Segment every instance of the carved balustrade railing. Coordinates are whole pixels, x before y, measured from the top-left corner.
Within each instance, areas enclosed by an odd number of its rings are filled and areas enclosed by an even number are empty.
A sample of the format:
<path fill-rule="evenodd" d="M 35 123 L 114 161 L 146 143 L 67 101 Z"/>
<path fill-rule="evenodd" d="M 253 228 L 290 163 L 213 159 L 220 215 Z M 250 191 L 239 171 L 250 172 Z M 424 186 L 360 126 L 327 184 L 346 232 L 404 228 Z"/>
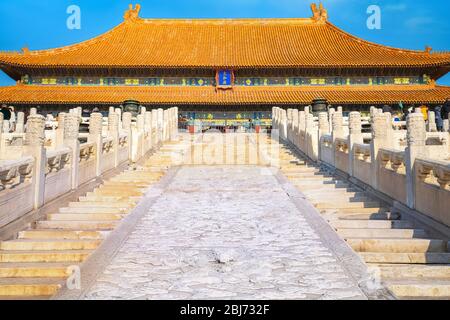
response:
<path fill-rule="evenodd" d="M 422 182 L 435 185 L 439 187 L 444 190 L 450 191 L 450 161 L 441 161 L 424 158 L 417 158 L 415 164 L 416 168 L 416 172 L 418 179 Z"/>
<path fill-rule="evenodd" d="M 80 145 L 80 153 L 79 162 L 85 162 L 89 160 L 93 157 L 95 156 L 95 149 L 96 145 L 95 142 L 92 142 L 88 143 L 84 143 Z"/>
<path fill-rule="evenodd" d="M 371 162 L 371 149 L 369 144 L 362 144 L 356 143 L 353 145 L 354 151 L 354 158 L 360 161 L 361 161 L 369 163 Z"/>
<path fill-rule="evenodd" d="M 391 149 L 385 148 L 381 148 L 379 151 L 381 166 L 382 167 L 386 169 L 391 170 L 399 174 L 406 174 L 405 159 L 405 152 L 400 150 Z"/>
<path fill-rule="evenodd" d="M 29 157 L 25 157 L 18 160 L 4 160 L 0 161 L 0 192 L 4 190 L 11 189 L 20 184 L 30 181 L 32 177 L 34 164 L 34 158 L 30 156 Z"/>
<path fill-rule="evenodd" d="M 66 168 L 70 165 L 71 161 L 71 157 L 72 157 L 70 148 L 62 148 L 60 149 L 47 151 L 46 175 L 47 175 L 53 172 L 58 172 L 65 168 Z"/>

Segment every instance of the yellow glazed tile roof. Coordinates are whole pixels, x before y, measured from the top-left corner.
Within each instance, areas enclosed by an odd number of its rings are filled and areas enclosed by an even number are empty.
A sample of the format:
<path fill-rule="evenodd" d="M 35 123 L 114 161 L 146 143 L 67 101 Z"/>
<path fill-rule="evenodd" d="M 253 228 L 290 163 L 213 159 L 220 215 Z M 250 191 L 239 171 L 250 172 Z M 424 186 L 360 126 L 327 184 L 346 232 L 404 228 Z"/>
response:
<path fill-rule="evenodd" d="M 73 45 L 49 50 L 31 51 L 27 49 L 20 53 L 0 53 L 0 65 L 14 67 L 77 67 L 96 68 L 100 67 L 171 68 L 230 68 L 263 67 L 267 68 L 300 67 L 420 67 L 450 66 L 450 53 L 431 53 L 427 51 L 417 51 L 397 49 L 368 42 L 342 31 L 324 18 L 268 19 L 144 19 L 138 17 L 138 11 L 126 11 L 125 21 L 106 33 L 90 40 Z"/>
<path fill-rule="evenodd" d="M 314 99 L 319 97 L 326 98 L 332 104 L 364 104 L 397 103 L 401 100 L 404 104 L 431 103 L 443 103 L 445 99 L 450 97 L 450 87 L 445 86 L 423 85 L 348 86 L 300 87 L 235 87 L 231 90 L 217 90 L 213 87 L 167 86 L 163 87 L 103 86 L 55 86 L 17 85 L 8 87 L 0 87 L 0 103 L 30 104 L 117 104 L 129 99 L 135 99 L 144 104 L 190 104 L 201 105 L 212 104 L 225 105 L 272 104 L 276 105 L 289 104 L 309 104 Z"/>

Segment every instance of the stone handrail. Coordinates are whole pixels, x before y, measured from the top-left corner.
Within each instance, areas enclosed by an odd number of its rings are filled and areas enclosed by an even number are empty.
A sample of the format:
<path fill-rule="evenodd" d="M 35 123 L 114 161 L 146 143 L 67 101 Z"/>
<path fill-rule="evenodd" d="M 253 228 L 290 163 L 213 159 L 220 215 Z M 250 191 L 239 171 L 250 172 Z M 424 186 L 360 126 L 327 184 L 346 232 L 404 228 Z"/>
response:
<path fill-rule="evenodd" d="M 401 174 L 405 174 L 406 173 L 405 168 L 405 153 L 404 151 L 386 148 L 381 148 L 379 151 L 380 154 L 381 166 L 387 169 L 389 165 L 391 169 L 397 173 Z"/>
<path fill-rule="evenodd" d="M 371 133 L 363 133 L 361 113 L 351 111 L 347 120 L 340 110 L 320 113 L 318 124 L 307 122 L 305 132 L 291 130 L 288 135 L 279 135 L 283 140 L 287 140 L 313 161 L 316 161 L 341 175 L 382 194 L 393 203 L 399 203 L 450 226 L 450 160 L 450 132 L 432 132 L 435 128 L 432 123 L 426 123 L 421 112 L 410 113 L 406 122 L 406 130 L 402 130 L 405 123 L 392 122 L 390 114 L 384 113 L 379 109 L 371 108 Z M 312 119 L 309 107 L 302 111 L 290 109 L 290 116 L 286 118 L 286 111 L 275 106 L 272 111 L 274 127 L 281 130 L 285 127 L 286 119 L 298 119 L 298 127 L 305 128 L 305 119 Z M 432 159 L 424 158 L 420 155 L 426 155 Z"/>
<path fill-rule="evenodd" d="M 34 158 L 30 156 L 15 160 L 0 160 L 0 190 L 10 189 L 25 181 L 29 181 L 32 175 L 34 163 Z"/>
<path fill-rule="evenodd" d="M 84 143 L 80 145 L 80 156 L 79 160 L 80 162 L 87 161 L 95 154 L 95 145 L 97 145 L 93 142 L 87 142 L 89 143 Z"/>
<path fill-rule="evenodd" d="M 109 137 L 110 138 L 104 138 L 102 144 L 102 151 L 104 154 L 107 153 L 111 152 L 113 149 L 114 143 L 114 139 Z"/>
<path fill-rule="evenodd" d="M 349 148 L 347 139 L 341 138 L 336 138 L 335 141 L 335 145 L 336 151 L 343 152 L 343 153 L 347 153 L 349 152 Z"/>
<path fill-rule="evenodd" d="M 363 144 L 355 143 L 354 146 L 354 157 L 358 160 L 365 162 L 370 162 L 371 158 L 371 149 L 369 144 Z"/>
<path fill-rule="evenodd" d="M 330 135 L 323 135 L 322 138 L 322 144 L 327 147 L 331 147 L 333 143 L 332 136 Z"/>
<path fill-rule="evenodd" d="M 417 158 L 416 161 L 417 175 L 420 181 L 425 182 L 432 183 L 435 181 L 430 181 L 430 178 L 434 177 L 437 184 L 441 189 L 446 190 L 450 190 L 450 161 L 442 161 L 425 158 Z"/>
<path fill-rule="evenodd" d="M 71 149 L 69 148 L 61 148 L 57 150 L 51 150 L 47 151 L 47 153 L 46 158 L 47 156 L 46 174 L 52 173 L 53 172 L 57 172 L 63 169 L 68 165 L 70 164 L 71 156 Z"/>

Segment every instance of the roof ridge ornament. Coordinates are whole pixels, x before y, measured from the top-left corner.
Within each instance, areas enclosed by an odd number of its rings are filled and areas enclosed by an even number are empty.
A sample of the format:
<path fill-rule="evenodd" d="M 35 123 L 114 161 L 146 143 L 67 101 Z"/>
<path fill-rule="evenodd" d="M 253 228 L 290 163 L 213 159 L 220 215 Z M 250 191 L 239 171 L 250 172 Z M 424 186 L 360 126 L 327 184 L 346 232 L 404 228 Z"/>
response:
<path fill-rule="evenodd" d="M 431 53 L 433 49 L 432 47 L 427 45 L 428 46 L 426 46 L 424 51 L 429 54 L 431 54 Z"/>
<path fill-rule="evenodd" d="M 312 19 L 318 22 L 326 22 L 328 19 L 328 13 L 326 9 L 324 7 L 322 2 L 320 2 L 318 8 L 316 3 L 312 3 L 311 5 L 311 9 L 313 14 Z"/>
<path fill-rule="evenodd" d="M 24 47 L 22 49 L 21 48 L 22 54 L 26 55 L 30 54 L 30 51 L 28 47 Z"/>
<path fill-rule="evenodd" d="M 125 21 L 134 20 L 139 18 L 139 13 L 141 8 L 140 4 L 136 4 L 134 10 L 133 8 L 133 4 L 129 4 L 129 8 L 126 12 L 125 10 L 124 19 Z"/>

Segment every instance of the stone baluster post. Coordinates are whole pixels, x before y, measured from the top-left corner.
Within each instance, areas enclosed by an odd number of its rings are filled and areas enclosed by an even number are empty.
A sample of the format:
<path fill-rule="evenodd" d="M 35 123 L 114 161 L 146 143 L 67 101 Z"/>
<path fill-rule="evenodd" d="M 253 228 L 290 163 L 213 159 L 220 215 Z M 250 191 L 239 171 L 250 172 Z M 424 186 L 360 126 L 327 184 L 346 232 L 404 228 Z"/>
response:
<path fill-rule="evenodd" d="M 298 147 L 300 150 L 306 154 L 307 150 L 305 150 L 305 146 L 306 124 L 306 116 L 305 111 L 299 111 L 298 130 Z"/>
<path fill-rule="evenodd" d="M 108 135 L 113 139 L 113 143 L 114 161 L 115 167 L 118 167 L 119 163 L 119 115 L 114 111 L 108 115 Z"/>
<path fill-rule="evenodd" d="M 297 148 L 298 146 L 298 131 L 299 117 L 299 113 L 298 109 L 293 109 L 292 114 L 292 121 L 291 130 L 292 142 Z"/>
<path fill-rule="evenodd" d="M 164 142 L 163 131 L 164 109 L 161 108 L 157 109 L 157 111 L 158 116 L 157 117 L 158 121 L 157 119 L 158 136 L 158 140 L 161 142 Z"/>
<path fill-rule="evenodd" d="M 286 133 L 287 140 L 290 142 L 292 141 L 291 139 L 291 135 L 292 117 L 292 108 L 288 108 L 286 112 L 286 122 L 287 126 Z"/>
<path fill-rule="evenodd" d="M 317 161 L 318 159 L 318 133 L 317 135 L 318 128 L 314 122 L 314 115 L 311 113 L 307 113 L 306 116 L 306 126 L 307 136 L 306 134 L 308 149 L 308 155 L 312 160 Z"/>
<path fill-rule="evenodd" d="M 58 114 L 57 118 L 58 126 L 55 133 L 56 145 L 58 147 L 64 144 L 65 118 L 67 114 L 63 112 L 62 112 Z"/>
<path fill-rule="evenodd" d="M 45 179 L 47 162 L 46 151 L 44 146 L 45 138 L 45 118 L 41 115 L 30 115 L 27 120 L 27 127 L 24 144 L 24 155 L 31 156 L 34 158 L 34 168 L 32 180 L 32 185 L 34 196 L 34 209 L 38 209 L 44 204 L 45 186 Z"/>
<path fill-rule="evenodd" d="M 284 109 L 281 110 L 280 120 L 280 124 L 281 130 L 280 135 L 282 139 L 286 140 L 287 138 L 287 111 Z"/>
<path fill-rule="evenodd" d="M 122 128 L 122 109 L 118 108 L 115 108 L 115 113 L 118 114 L 119 118 L 119 128 Z"/>
<path fill-rule="evenodd" d="M 35 107 L 31 108 L 30 109 L 30 116 L 33 115 L 37 115 L 37 108 L 33 108 Z"/>
<path fill-rule="evenodd" d="M 337 111 L 333 113 L 332 124 L 332 131 L 331 135 L 332 139 L 332 145 L 333 161 L 332 165 L 335 166 L 336 160 L 336 139 L 339 138 L 343 138 L 343 117 L 342 112 L 338 111 Z"/>
<path fill-rule="evenodd" d="M 152 140 L 154 144 L 155 147 L 158 148 L 160 142 L 158 134 L 158 113 L 157 109 L 152 109 Z"/>
<path fill-rule="evenodd" d="M 174 117 L 173 134 L 173 139 L 178 139 L 178 135 L 179 121 L 179 109 L 178 107 L 174 107 Z"/>
<path fill-rule="evenodd" d="M 276 126 L 276 107 L 272 107 L 272 130 L 276 130 L 277 129 Z"/>
<path fill-rule="evenodd" d="M 334 108 L 329 108 L 328 113 L 329 128 L 329 132 L 328 132 L 330 135 L 333 127 L 332 126 L 332 121 L 334 113 L 336 112 Z"/>
<path fill-rule="evenodd" d="M 24 126 L 25 116 L 24 112 L 18 112 L 17 117 L 17 119 L 15 131 L 17 133 L 24 133 Z"/>
<path fill-rule="evenodd" d="M 361 144 L 363 143 L 361 115 L 359 112 L 353 111 L 355 112 L 350 112 L 349 117 L 349 133 L 348 137 L 349 159 L 349 175 L 353 177 L 354 167 L 354 160 L 355 156 L 354 151 L 354 146 L 356 143 Z"/>
<path fill-rule="evenodd" d="M 329 132 L 329 128 L 328 113 L 326 112 L 320 112 L 318 116 L 318 160 L 321 161 L 322 159 L 322 154 L 321 156 L 322 148 L 322 138 L 323 136 L 328 134 Z"/>
<path fill-rule="evenodd" d="M 415 208 L 415 186 L 416 180 L 415 159 L 426 154 L 426 128 L 424 119 L 421 113 L 408 114 L 407 121 L 407 147 L 405 151 L 406 179 L 406 195 L 408 207 Z"/>
<path fill-rule="evenodd" d="M 386 114 L 378 112 L 374 114 L 372 121 L 372 130 L 371 153 L 371 177 L 372 187 L 377 190 L 378 188 L 378 177 L 381 161 L 379 158 L 379 149 L 388 146 L 388 141 L 389 135 L 388 130 L 387 119 Z"/>
<path fill-rule="evenodd" d="M 101 175 L 101 164 L 103 148 L 102 128 L 103 126 L 103 117 L 101 113 L 91 113 L 90 117 L 89 126 L 89 131 L 88 142 L 94 142 L 95 144 L 96 171 L 96 175 L 99 176 Z"/>
<path fill-rule="evenodd" d="M 113 114 L 111 113 L 115 113 L 115 108 L 112 106 L 110 106 L 108 110 L 108 115 Z"/>
<path fill-rule="evenodd" d="M 129 112 L 124 112 L 122 116 L 122 128 L 125 132 L 127 135 L 127 141 L 128 149 L 129 159 L 131 159 L 132 137 L 132 114 Z"/>
<path fill-rule="evenodd" d="M 428 118 L 427 131 L 430 132 L 437 132 L 437 127 L 435 119 L 435 112 L 433 111 L 429 111 L 428 114 Z"/>
<path fill-rule="evenodd" d="M 70 161 L 71 167 L 71 172 L 72 190 L 76 189 L 79 184 L 79 170 L 80 152 L 79 131 L 80 119 L 78 114 L 73 113 L 71 114 L 65 114 L 63 123 L 64 139 L 64 145 L 68 147 L 72 150 Z"/>
<path fill-rule="evenodd" d="M 168 111 L 167 109 L 163 111 L 163 137 L 164 141 L 166 141 L 168 140 L 168 136 L 169 130 L 168 131 L 169 119 L 169 109 Z"/>
<path fill-rule="evenodd" d="M 146 111 L 144 115 L 144 123 L 146 139 L 146 151 L 150 150 L 153 146 L 152 135 L 152 112 L 150 111 Z"/>

